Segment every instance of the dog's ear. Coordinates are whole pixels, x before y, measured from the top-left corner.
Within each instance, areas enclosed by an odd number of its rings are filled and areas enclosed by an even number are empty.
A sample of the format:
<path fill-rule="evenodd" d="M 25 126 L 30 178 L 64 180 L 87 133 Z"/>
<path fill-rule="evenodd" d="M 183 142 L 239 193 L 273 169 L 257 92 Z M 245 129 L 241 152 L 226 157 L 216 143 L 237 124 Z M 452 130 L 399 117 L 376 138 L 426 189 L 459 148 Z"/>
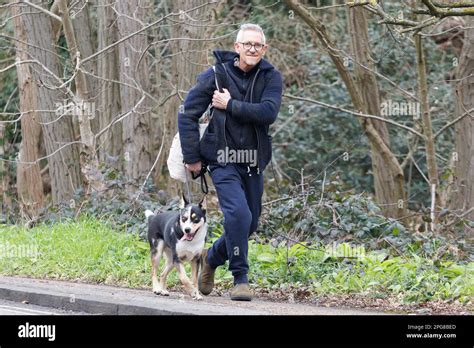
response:
<path fill-rule="evenodd" d="M 187 205 L 190 203 L 188 202 L 184 193 L 183 191 L 182 193 L 179 207 L 181 208 L 179 209 L 182 209 Z"/>
<path fill-rule="evenodd" d="M 207 200 L 205 195 L 199 203 L 199 206 L 203 212 L 205 212 L 207 208 Z"/>

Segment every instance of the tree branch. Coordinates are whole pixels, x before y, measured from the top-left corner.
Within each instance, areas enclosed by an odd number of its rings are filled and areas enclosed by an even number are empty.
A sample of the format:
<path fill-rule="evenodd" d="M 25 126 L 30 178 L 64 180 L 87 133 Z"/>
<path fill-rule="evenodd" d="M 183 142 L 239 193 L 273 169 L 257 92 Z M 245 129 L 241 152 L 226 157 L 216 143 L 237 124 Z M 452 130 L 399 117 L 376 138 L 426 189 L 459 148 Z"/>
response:
<path fill-rule="evenodd" d="M 439 8 L 433 4 L 431 0 L 421 0 L 428 9 L 430 14 L 437 17 L 441 18 L 449 16 L 465 16 L 474 15 L 474 5 L 459 7 L 454 6 L 450 5 L 446 5 L 445 7 Z"/>
<path fill-rule="evenodd" d="M 433 138 L 435 138 L 448 128 L 452 126 L 464 118 L 465 116 L 470 115 L 470 117 L 474 117 L 469 113 L 474 112 L 474 109 L 470 109 L 460 116 L 456 118 L 456 119 L 448 123 L 439 130 L 434 134 Z"/>
<path fill-rule="evenodd" d="M 22 4 L 22 3 L 32 7 L 44 13 L 53 18 L 61 23 L 62 23 L 62 18 L 57 15 L 49 11 L 38 5 L 34 4 L 27 0 L 20 0 L 17 4 Z"/>
<path fill-rule="evenodd" d="M 320 106 L 340 111 L 346 113 L 354 115 L 354 116 L 367 118 L 385 122 L 390 124 L 404 129 L 424 139 L 423 135 L 412 128 L 396 122 L 385 118 L 381 116 L 371 115 L 359 112 L 357 112 L 343 108 L 332 105 L 322 102 L 307 98 L 299 97 L 287 94 L 283 94 L 283 97 L 285 97 L 297 100 L 309 102 Z"/>
<path fill-rule="evenodd" d="M 113 43 L 99 51 L 86 58 L 81 61 L 81 65 L 103 53 L 125 41 L 136 35 L 137 35 L 158 24 L 168 18 L 168 17 L 181 15 L 181 13 L 171 13 L 157 20 L 130 34 Z M 200 5 L 185 11 L 183 11 L 185 13 L 194 11 L 213 3 L 215 1 L 211 1 Z"/>

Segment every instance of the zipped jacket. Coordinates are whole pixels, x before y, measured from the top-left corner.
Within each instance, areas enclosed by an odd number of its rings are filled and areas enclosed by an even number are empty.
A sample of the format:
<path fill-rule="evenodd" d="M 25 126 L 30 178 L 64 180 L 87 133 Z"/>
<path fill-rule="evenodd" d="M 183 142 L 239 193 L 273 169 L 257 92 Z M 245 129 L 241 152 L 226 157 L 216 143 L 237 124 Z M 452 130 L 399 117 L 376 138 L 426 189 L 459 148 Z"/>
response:
<path fill-rule="evenodd" d="M 239 132 L 241 139 L 257 139 L 257 168 L 259 172 L 263 171 L 272 158 L 272 139 L 268 133 L 269 127 L 276 119 L 281 103 L 282 90 L 283 86 L 281 73 L 263 58 L 255 68 L 256 70 L 252 75 L 252 80 L 249 85 L 250 91 L 243 96 L 234 79 L 230 77 L 229 72 L 238 56 L 236 52 L 215 50 L 214 54 L 216 61 L 214 68 L 210 68 L 199 75 L 197 79 L 197 83 L 190 91 L 185 100 L 182 110 L 178 115 L 178 126 L 184 162 L 190 164 L 201 161 L 205 164 L 217 164 L 225 167 L 226 162 L 218 161 L 219 150 L 223 151 L 230 146 L 225 132 Z M 226 88 L 230 93 L 232 98 L 228 103 L 226 110 L 211 108 L 211 120 L 201 140 L 199 138 L 199 119 L 209 106 L 212 101 L 213 94 L 216 89 L 216 79 L 220 89 Z M 246 144 L 238 144 L 237 146 L 246 146 Z M 246 135 L 245 132 L 254 132 Z"/>

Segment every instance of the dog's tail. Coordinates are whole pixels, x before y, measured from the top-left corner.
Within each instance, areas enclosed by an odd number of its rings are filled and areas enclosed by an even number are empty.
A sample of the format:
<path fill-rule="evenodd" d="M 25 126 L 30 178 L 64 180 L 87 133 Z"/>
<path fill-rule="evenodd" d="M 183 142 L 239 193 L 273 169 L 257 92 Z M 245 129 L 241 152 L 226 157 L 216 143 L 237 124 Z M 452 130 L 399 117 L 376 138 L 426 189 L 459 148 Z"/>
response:
<path fill-rule="evenodd" d="M 146 219 L 148 220 L 150 216 L 152 216 L 155 214 L 150 210 L 146 210 L 145 213 Z"/>

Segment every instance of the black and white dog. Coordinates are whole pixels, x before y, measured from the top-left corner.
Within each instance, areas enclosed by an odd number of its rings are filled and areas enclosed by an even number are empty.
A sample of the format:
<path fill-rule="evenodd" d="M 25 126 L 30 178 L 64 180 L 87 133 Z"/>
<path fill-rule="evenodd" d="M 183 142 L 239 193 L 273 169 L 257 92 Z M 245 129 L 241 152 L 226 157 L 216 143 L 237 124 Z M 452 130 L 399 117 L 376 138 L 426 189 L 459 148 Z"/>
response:
<path fill-rule="evenodd" d="M 206 208 L 205 198 L 197 205 L 190 204 L 183 195 L 181 200 L 180 211 L 173 211 L 155 214 L 149 210 L 145 211 L 145 215 L 148 220 L 148 240 L 150 244 L 152 271 L 153 292 L 158 295 L 168 296 L 169 292 L 166 289 L 166 279 L 170 271 L 175 267 L 178 271 L 180 280 L 184 286 L 188 294 L 197 300 L 201 300 L 202 297 L 198 289 L 198 275 L 200 264 L 200 259 L 204 246 L 207 233 Z M 163 251 L 166 257 L 166 263 L 158 282 L 157 271 Z M 192 275 L 190 280 L 186 274 L 183 262 L 187 261 L 191 263 Z"/>

